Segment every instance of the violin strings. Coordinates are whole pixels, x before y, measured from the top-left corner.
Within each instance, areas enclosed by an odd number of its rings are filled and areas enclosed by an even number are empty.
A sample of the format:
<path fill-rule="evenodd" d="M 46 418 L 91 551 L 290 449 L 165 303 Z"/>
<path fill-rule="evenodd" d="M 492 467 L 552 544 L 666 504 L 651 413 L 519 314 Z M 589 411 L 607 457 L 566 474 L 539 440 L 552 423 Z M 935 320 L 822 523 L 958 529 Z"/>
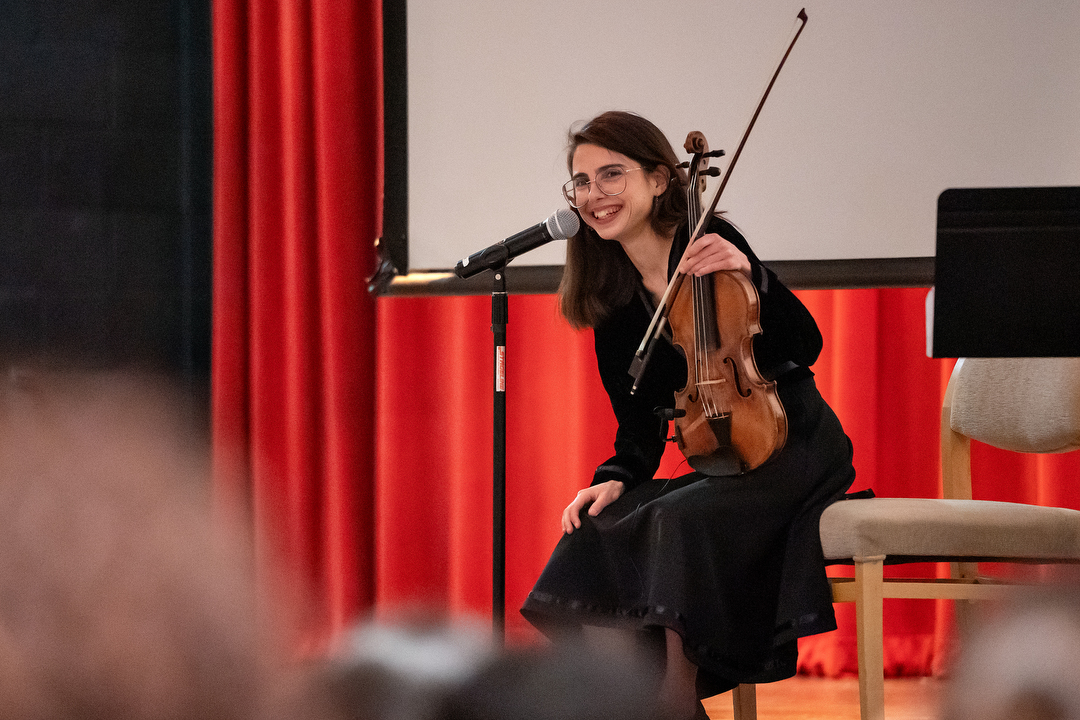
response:
<path fill-rule="evenodd" d="M 719 416 L 715 393 L 710 381 L 712 377 L 711 358 L 707 328 L 708 317 L 714 309 L 705 299 L 708 295 L 711 283 L 705 277 L 692 277 L 695 348 L 695 383 L 705 417 L 710 418 Z M 688 217 L 691 235 L 691 243 L 697 239 L 696 235 L 700 230 L 702 212 L 699 200 L 695 201 L 699 194 L 700 176 L 696 164 L 692 163 L 692 173 L 689 179 L 690 187 L 688 195 Z"/>

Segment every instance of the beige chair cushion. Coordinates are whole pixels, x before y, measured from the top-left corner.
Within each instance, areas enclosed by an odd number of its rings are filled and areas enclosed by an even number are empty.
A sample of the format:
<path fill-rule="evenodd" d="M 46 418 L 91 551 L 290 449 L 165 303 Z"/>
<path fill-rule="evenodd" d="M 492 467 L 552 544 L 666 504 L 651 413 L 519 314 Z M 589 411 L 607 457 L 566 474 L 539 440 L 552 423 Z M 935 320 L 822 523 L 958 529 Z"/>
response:
<path fill-rule="evenodd" d="M 826 559 L 831 560 L 880 555 L 914 557 L 1030 559 L 1038 558 L 1080 561 L 1080 511 L 1068 509 L 989 501 L 937 499 L 874 498 L 839 501 L 826 508 L 820 521 L 820 534 Z"/>
<path fill-rule="evenodd" d="M 997 447 L 1018 452 L 1063 452 L 1080 448 L 1080 358 L 966 358 L 954 381 L 950 426 L 958 433 Z"/>

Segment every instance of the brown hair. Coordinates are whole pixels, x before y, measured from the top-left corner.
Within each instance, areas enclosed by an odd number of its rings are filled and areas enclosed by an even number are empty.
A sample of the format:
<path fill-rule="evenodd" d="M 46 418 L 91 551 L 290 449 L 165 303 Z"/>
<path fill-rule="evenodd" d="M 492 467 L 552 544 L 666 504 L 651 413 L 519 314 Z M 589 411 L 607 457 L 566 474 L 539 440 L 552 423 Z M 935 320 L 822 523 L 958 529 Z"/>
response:
<path fill-rule="evenodd" d="M 618 243 L 601 239 L 586 223 L 582 222 L 578 233 L 568 240 L 566 264 L 559 290 L 559 305 L 561 313 L 576 328 L 595 327 L 614 309 L 628 302 L 634 294 L 638 281 L 637 271 Z M 686 173 L 677 167 L 679 162 L 668 140 L 654 124 L 639 115 L 621 111 L 609 111 L 598 116 L 578 129 L 571 129 L 568 138 L 567 161 L 571 174 L 574 154 L 581 144 L 596 145 L 624 155 L 638 163 L 649 173 L 664 167 L 670 180 L 665 191 L 654 203 L 651 219 L 653 229 L 662 234 L 671 234 L 686 217 L 685 193 Z"/>

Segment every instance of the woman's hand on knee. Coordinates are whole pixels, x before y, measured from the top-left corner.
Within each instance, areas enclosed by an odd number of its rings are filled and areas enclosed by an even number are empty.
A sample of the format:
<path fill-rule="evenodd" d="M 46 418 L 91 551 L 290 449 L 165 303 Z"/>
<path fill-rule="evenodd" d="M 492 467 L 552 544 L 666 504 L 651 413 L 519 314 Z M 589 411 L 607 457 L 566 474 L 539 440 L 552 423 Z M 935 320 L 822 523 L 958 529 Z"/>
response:
<path fill-rule="evenodd" d="M 564 533 L 569 534 L 581 526 L 580 512 L 589 505 L 588 514 L 593 517 L 597 516 L 604 508 L 620 497 L 624 489 L 624 485 L 621 481 L 611 480 L 597 485 L 588 487 L 579 491 L 573 502 L 565 509 L 562 515 L 562 526 Z"/>

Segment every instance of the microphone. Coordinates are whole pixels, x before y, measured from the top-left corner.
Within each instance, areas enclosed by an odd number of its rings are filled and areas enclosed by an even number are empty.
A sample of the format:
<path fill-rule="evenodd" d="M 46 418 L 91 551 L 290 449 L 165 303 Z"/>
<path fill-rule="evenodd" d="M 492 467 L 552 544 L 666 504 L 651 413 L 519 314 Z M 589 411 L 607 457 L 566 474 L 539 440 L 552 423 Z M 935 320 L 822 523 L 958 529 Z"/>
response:
<path fill-rule="evenodd" d="M 562 208 L 537 225 L 518 233 L 467 257 L 458 262 L 455 269 L 457 276 L 464 279 L 488 269 L 495 269 L 503 266 L 514 258 L 553 240 L 564 240 L 578 233 L 580 222 L 577 214 L 567 208 Z"/>

